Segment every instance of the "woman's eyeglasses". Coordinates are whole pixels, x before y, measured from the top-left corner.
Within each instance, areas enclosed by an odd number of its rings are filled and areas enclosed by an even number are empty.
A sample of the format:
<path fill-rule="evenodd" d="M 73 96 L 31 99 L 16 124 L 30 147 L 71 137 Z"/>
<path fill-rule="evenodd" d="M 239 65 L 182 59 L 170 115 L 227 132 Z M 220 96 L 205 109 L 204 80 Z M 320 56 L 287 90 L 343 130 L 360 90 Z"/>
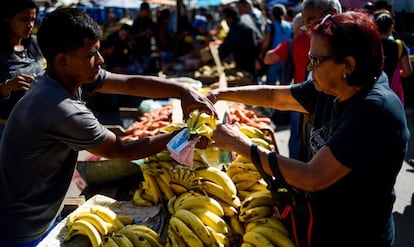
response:
<path fill-rule="evenodd" d="M 315 68 L 321 63 L 328 60 L 337 58 L 337 56 L 333 55 L 320 56 L 313 54 L 310 51 L 308 54 L 309 59 L 307 68 L 310 69 L 310 67 L 313 68 Z"/>
<path fill-rule="evenodd" d="M 326 34 L 329 35 L 339 34 L 343 36 L 349 40 L 351 40 L 351 39 L 346 29 L 340 24 L 335 20 L 331 14 L 327 14 L 320 22 L 320 23 L 315 26 L 315 30 Z"/>

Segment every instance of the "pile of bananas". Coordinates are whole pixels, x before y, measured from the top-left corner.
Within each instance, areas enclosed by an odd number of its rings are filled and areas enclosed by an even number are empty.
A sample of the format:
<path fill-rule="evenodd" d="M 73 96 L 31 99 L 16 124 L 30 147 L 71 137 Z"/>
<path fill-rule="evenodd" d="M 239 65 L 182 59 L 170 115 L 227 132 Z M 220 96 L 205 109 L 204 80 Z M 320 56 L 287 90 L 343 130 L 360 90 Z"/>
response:
<path fill-rule="evenodd" d="M 102 243 L 102 247 L 161 247 L 163 246 L 161 237 L 158 233 L 149 227 L 145 225 L 138 225 L 135 224 L 131 225 L 127 225 L 125 226 L 115 233 L 104 237 Z"/>
<path fill-rule="evenodd" d="M 215 117 L 207 113 L 197 109 L 192 112 L 186 122 L 187 126 L 189 129 L 190 135 L 204 136 L 211 140 L 211 138 L 213 134 L 213 132 L 216 128 L 216 121 Z"/>
<path fill-rule="evenodd" d="M 281 221 L 277 218 L 273 216 L 267 216 L 265 217 L 258 218 L 249 222 L 245 226 L 245 233 L 244 233 L 241 246 L 268 246 L 291 247 L 295 247 L 295 245 L 291 239 L 289 234 L 287 230 Z"/>
<path fill-rule="evenodd" d="M 73 237 L 77 235 L 86 235 L 89 239 L 93 247 L 94 246 L 101 246 L 104 237 L 113 233 L 117 231 L 123 227 L 128 224 L 133 224 L 134 219 L 123 215 L 119 215 L 112 210 L 108 207 L 100 205 L 94 205 L 90 208 L 86 209 L 77 210 L 73 212 L 67 217 L 66 226 L 68 229 L 68 233 L 64 236 L 64 241 L 69 241 Z"/>
<path fill-rule="evenodd" d="M 262 191 L 267 189 L 267 185 L 263 178 L 249 158 L 244 157 L 236 154 L 236 159 L 230 163 L 226 167 L 226 172 L 228 176 L 232 179 L 236 186 L 238 195 L 240 197 L 241 201 L 252 193 L 258 191 Z M 240 132 L 250 139 L 254 143 L 270 150 L 273 150 L 273 145 L 271 141 L 261 130 L 252 126 L 244 125 L 239 127 Z"/>
<path fill-rule="evenodd" d="M 228 224 L 224 219 L 224 211 L 219 202 L 211 197 L 202 194 L 198 192 L 191 192 L 189 191 L 174 197 L 168 201 L 168 210 L 171 215 L 169 222 L 167 242 L 166 240 L 165 246 L 178 246 L 182 247 L 189 246 L 193 247 L 214 246 L 231 246 L 230 226 Z"/>
<path fill-rule="evenodd" d="M 267 189 L 267 184 L 263 179 L 261 175 L 257 170 L 253 163 L 249 161 L 244 162 L 236 160 L 229 164 L 226 168 L 226 174 L 231 178 L 235 185 L 237 189 L 238 195 L 242 201 L 252 193 L 258 191 L 263 191 Z"/>
<path fill-rule="evenodd" d="M 190 166 L 181 165 L 174 161 L 156 161 L 151 157 L 151 161 L 147 160 L 141 167 L 144 179 L 141 183 L 141 186 L 134 191 L 133 200 L 138 206 L 151 206 L 170 200 L 174 195 L 178 195 L 191 190 L 198 190 L 220 201 L 228 214 L 235 214 L 237 209 L 240 205 L 240 200 L 237 195 L 237 189 L 234 183 L 226 173 L 218 168 L 204 165 L 189 167 Z"/>
<path fill-rule="evenodd" d="M 164 150 L 164 151 L 148 157 L 144 159 L 144 163 L 140 165 L 144 179 L 141 183 L 141 186 L 134 191 L 133 200 L 138 206 L 152 206 L 168 200 L 173 196 L 189 190 L 195 183 L 195 178 L 192 171 L 194 168 L 207 167 L 208 165 L 205 160 L 200 154 L 194 153 L 194 159 L 192 167 L 180 164 L 171 157 L 168 150 Z"/>

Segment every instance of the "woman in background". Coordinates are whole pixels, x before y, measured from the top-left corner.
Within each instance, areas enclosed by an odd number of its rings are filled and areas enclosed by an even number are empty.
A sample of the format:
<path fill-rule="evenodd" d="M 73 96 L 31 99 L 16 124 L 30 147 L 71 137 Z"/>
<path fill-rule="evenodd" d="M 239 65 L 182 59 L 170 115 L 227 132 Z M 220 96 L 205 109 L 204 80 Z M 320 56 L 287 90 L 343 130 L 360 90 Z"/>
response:
<path fill-rule="evenodd" d="M 1 20 L 0 27 L 0 63 L 0 138 L 1 138 L 5 124 L 10 113 L 15 104 L 23 95 L 29 89 L 30 85 L 37 75 L 41 74 L 44 70 L 42 54 L 37 44 L 36 36 L 32 35 L 32 31 L 34 27 L 38 11 L 38 6 L 34 0 L 15 0 L 8 3 L 8 8 L 1 8 L 0 13 Z"/>

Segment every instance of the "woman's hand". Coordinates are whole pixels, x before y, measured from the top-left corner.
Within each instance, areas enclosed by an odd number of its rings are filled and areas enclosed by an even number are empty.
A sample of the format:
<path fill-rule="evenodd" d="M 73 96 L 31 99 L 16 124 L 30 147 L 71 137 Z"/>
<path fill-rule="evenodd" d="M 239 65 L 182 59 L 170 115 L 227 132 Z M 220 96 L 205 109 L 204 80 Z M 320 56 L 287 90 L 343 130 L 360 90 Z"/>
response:
<path fill-rule="evenodd" d="M 246 155 L 246 157 L 250 157 L 250 148 L 251 142 L 248 137 L 242 134 L 236 126 L 228 124 L 218 124 L 213 134 L 212 138 L 214 145 L 225 150 L 229 150 L 234 151 L 242 155 Z"/>
<path fill-rule="evenodd" d="M 30 85 L 34 80 L 35 79 L 33 76 L 22 74 L 19 75 L 12 79 L 7 80 L 6 82 L 2 84 L 2 92 L 4 95 L 8 95 L 11 91 L 26 91 L 29 89 Z"/>

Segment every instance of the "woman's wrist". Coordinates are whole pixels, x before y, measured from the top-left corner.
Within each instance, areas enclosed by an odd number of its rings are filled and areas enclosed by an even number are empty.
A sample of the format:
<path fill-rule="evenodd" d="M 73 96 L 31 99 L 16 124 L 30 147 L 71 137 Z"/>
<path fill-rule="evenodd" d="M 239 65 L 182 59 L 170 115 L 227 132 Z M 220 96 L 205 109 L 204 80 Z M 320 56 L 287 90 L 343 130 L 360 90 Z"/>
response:
<path fill-rule="evenodd" d="M 0 90 L 1 94 L 5 97 L 8 97 L 9 96 L 11 91 L 10 88 L 9 81 L 10 83 L 11 79 L 7 79 L 6 81 L 0 84 Z"/>

